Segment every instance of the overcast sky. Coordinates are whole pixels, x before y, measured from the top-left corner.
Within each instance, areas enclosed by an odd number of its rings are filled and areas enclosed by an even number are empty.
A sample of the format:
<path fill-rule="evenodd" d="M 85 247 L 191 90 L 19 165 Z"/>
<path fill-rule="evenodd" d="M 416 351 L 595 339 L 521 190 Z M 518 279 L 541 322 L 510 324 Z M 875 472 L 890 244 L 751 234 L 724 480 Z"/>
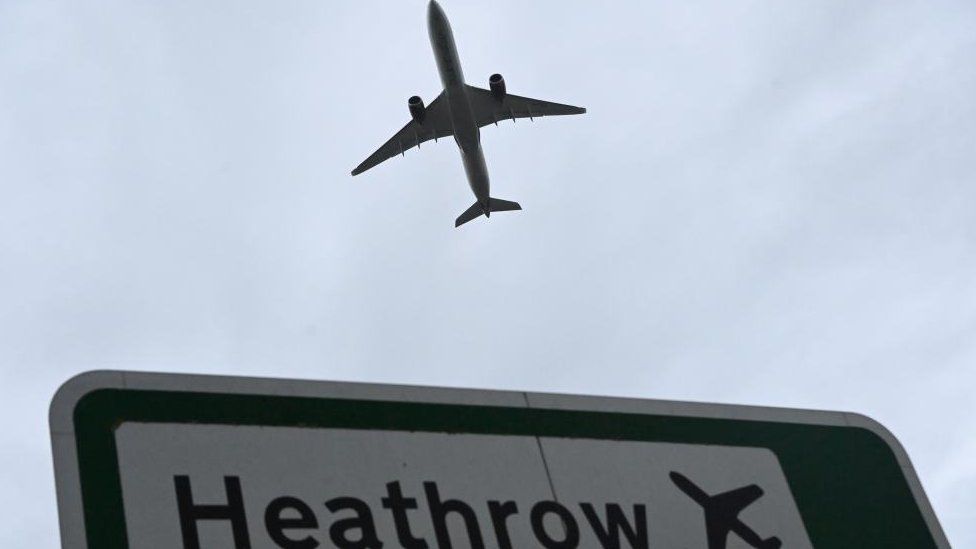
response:
<path fill-rule="evenodd" d="M 548 2 L 444 0 L 469 82 L 485 87 L 490 73 L 503 72 L 511 93 L 586 106 L 588 115 L 488 127 L 482 134 L 495 197 L 519 201 L 524 209 L 453 229 L 453 219 L 473 202 L 454 142 L 432 143 L 353 179 L 348 172 L 408 120 L 407 96 L 433 98 L 441 91 L 426 32 L 426 1 L 218 2 L 0 0 L 0 423 L 6 436 L 0 452 L 0 546 L 53 548 L 59 545 L 46 408 L 55 389 L 74 373 L 103 368 L 386 382 L 582 393 L 857 411 L 881 421 L 903 441 L 953 545 L 976 547 L 976 58 L 976 2 L 724 1 Z"/>

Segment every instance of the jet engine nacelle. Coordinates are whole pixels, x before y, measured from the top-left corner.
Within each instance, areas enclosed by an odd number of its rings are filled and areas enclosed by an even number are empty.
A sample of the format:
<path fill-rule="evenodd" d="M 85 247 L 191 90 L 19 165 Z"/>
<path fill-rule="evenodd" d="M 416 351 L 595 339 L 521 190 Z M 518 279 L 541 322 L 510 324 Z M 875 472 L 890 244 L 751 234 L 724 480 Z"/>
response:
<path fill-rule="evenodd" d="M 489 87 L 492 94 L 498 101 L 503 100 L 506 95 L 506 85 L 502 75 L 497 73 L 490 76 L 489 81 Z"/>
<path fill-rule="evenodd" d="M 426 108 L 422 99 L 418 96 L 413 96 L 408 99 L 408 106 L 412 119 L 419 124 L 422 124 L 424 120 L 426 112 Z"/>

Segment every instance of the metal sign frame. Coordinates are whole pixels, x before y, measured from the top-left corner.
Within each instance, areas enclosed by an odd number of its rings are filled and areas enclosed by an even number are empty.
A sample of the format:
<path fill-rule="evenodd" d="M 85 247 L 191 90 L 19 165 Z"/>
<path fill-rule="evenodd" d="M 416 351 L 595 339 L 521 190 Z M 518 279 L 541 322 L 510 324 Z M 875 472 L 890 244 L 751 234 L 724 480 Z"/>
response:
<path fill-rule="evenodd" d="M 886 428 L 866 416 L 851 413 L 548 394 L 349 383 L 108 371 L 93 371 L 68 380 L 59 390 L 51 403 L 50 418 L 62 545 L 66 548 L 123 548 L 128 546 L 114 430 L 126 421 L 169 423 L 320 427 L 602 439 L 768 448 L 778 457 L 812 544 L 818 548 L 881 547 L 950 547 L 904 449 Z"/>

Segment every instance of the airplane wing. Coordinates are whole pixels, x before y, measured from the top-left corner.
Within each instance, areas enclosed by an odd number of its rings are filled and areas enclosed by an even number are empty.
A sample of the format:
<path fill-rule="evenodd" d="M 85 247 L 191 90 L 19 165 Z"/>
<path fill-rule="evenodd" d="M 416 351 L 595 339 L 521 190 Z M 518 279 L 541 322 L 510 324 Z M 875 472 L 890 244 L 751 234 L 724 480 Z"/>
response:
<path fill-rule="evenodd" d="M 747 530 L 737 517 L 740 512 L 763 495 L 763 491 L 757 484 L 747 486 L 712 496 L 706 507 L 706 527 L 709 549 L 725 549 L 729 532 L 735 530 L 740 526 L 742 530 Z M 757 539 L 757 535 L 751 534 Z"/>
<path fill-rule="evenodd" d="M 753 484 L 747 486 L 712 496 L 712 505 L 722 510 L 731 516 L 735 516 L 762 496 L 764 492 L 758 485 Z"/>
<path fill-rule="evenodd" d="M 537 117 L 582 114 L 586 112 L 585 108 L 551 102 L 508 94 L 499 100 L 488 90 L 472 86 L 468 86 L 472 110 L 479 127 L 497 123 L 502 120 L 525 118 L 533 119 Z"/>
<path fill-rule="evenodd" d="M 421 143 L 431 140 L 449 136 L 453 134 L 453 127 L 447 103 L 446 103 L 443 92 L 427 106 L 423 123 L 412 120 L 351 172 L 353 176 L 360 174 L 392 157 L 403 154 L 408 150 L 414 147 L 419 147 Z"/>

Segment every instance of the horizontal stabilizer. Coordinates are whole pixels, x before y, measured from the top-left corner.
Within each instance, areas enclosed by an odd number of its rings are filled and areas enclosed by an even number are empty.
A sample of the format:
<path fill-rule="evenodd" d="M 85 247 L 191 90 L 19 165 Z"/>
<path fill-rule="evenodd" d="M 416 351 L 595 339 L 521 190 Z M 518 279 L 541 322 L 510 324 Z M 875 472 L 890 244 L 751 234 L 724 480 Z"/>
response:
<path fill-rule="evenodd" d="M 458 227 L 478 217 L 484 213 L 481 203 L 476 202 L 459 216 L 456 220 L 455 226 Z"/>
<path fill-rule="evenodd" d="M 509 201 L 493 198 L 489 198 L 489 209 L 491 212 L 502 211 L 513 211 L 522 209 L 520 205 L 516 202 Z"/>
<path fill-rule="evenodd" d="M 503 200 L 494 198 L 489 198 L 487 208 L 479 202 L 476 202 L 458 217 L 454 226 L 458 227 L 482 215 L 490 216 L 490 212 L 522 210 L 521 206 L 516 202 Z"/>

